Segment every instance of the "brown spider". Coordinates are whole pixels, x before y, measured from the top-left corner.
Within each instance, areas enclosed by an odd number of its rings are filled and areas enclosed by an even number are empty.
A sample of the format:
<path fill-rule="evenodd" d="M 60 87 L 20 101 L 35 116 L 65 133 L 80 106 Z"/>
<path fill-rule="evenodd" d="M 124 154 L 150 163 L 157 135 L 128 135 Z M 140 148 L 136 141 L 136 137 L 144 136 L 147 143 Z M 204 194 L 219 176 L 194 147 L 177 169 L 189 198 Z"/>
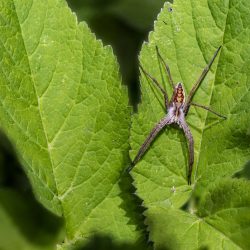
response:
<path fill-rule="evenodd" d="M 189 159 L 188 180 L 188 184 L 191 185 L 191 180 L 192 168 L 194 160 L 194 142 L 193 137 L 188 125 L 185 120 L 185 117 L 188 113 L 190 106 L 191 105 L 202 108 L 213 113 L 214 114 L 225 119 L 226 117 L 210 109 L 209 107 L 192 102 L 192 99 L 196 91 L 205 77 L 209 70 L 221 47 L 221 46 L 217 49 L 208 65 L 204 69 L 202 73 L 192 88 L 186 100 L 185 97 L 185 93 L 181 81 L 174 85 L 169 66 L 165 62 L 160 54 L 157 45 L 156 47 L 157 55 L 165 67 L 168 77 L 173 89 L 173 94 L 170 101 L 168 100 L 168 96 L 166 91 L 162 88 L 158 81 L 144 70 L 144 68 L 139 64 L 140 68 L 145 75 L 150 78 L 163 94 L 165 101 L 165 105 L 167 112 L 166 116 L 157 123 L 148 136 L 145 141 L 140 148 L 131 165 L 128 169 L 129 172 L 142 157 L 154 139 L 161 130 L 166 126 L 174 123 L 178 124 L 180 128 L 182 128 L 186 137 L 188 141 L 189 147 Z"/>

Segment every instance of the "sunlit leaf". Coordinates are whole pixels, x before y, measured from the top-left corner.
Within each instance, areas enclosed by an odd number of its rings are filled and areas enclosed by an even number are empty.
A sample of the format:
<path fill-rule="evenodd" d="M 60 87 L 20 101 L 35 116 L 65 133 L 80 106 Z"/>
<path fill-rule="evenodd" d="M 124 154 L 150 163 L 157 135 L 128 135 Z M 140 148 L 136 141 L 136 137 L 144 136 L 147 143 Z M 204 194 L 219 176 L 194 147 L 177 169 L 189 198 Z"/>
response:
<path fill-rule="evenodd" d="M 85 23 L 78 24 L 75 16 L 62 0 L 31 1 L 9 0 L 0 2 L 0 62 L 0 119 L 1 127 L 15 146 L 19 158 L 31 180 L 34 193 L 44 206 L 65 219 L 67 237 L 65 241 L 69 244 L 77 239 L 87 238 L 96 233 L 105 233 L 118 241 L 133 242 L 137 241 L 141 236 L 134 207 L 128 193 L 121 183 L 120 176 L 123 170 L 128 164 L 128 143 L 130 116 L 126 89 L 122 87 L 116 60 L 110 47 L 103 47 L 102 43 L 96 40 Z"/>
<path fill-rule="evenodd" d="M 203 109 L 191 107 L 187 119 L 189 125 L 195 141 L 195 161 L 193 169 L 192 186 L 187 186 L 188 147 L 184 134 L 178 126 L 167 127 L 154 141 L 149 149 L 133 170 L 132 174 L 137 192 L 147 208 L 148 222 L 153 239 L 158 242 L 160 236 L 171 235 L 171 239 L 175 240 L 175 235 L 183 235 L 196 219 L 189 213 L 197 211 L 197 206 L 190 197 L 193 192 L 196 197 L 203 197 L 209 185 L 225 177 L 230 177 L 241 168 L 250 157 L 250 149 L 249 145 L 250 137 L 249 131 L 250 117 L 249 109 L 250 101 L 249 87 L 250 65 L 249 27 L 250 23 L 248 16 L 250 9 L 249 1 L 182 1 L 176 0 L 173 5 L 166 3 L 155 24 L 155 30 L 149 36 L 149 42 L 144 44 L 140 56 L 141 63 L 145 70 L 161 82 L 171 98 L 172 91 L 164 68 L 160 65 L 155 46 L 158 46 L 161 54 L 169 66 L 175 83 L 183 81 L 187 95 L 218 47 L 222 44 L 222 48 L 205 79 L 195 95 L 193 101 L 210 107 L 220 113 L 227 116 L 227 121 L 219 118 Z M 131 158 L 133 159 L 147 136 L 158 121 L 166 115 L 162 93 L 142 73 L 141 80 L 142 99 L 138 109 L 138 114 L 134 114 L 131 136 Z M 194 234 L 187 239 L 190 243 L 190 249 L 195 249 L 202 234 L 209 234 L 206 228 L 199 228 L 198 234 Z M 157 211 L 162 209 L 170 215 L 164 219 L 166 223 L 159 230 L 155 231 L 153 226 L 157 217 L 158 223 L 162 221 L 163 217 L 151 211 Z M 209 248 L 220 244 L 219 239 L 214 237 Z M 183 238 L 176 236 L 176 246 L 182 244 Z M 179 226 L 174 227 L 174 222 L 178 219 Z M 187 208 L 188 212 L 181 211 L 180 207 Z M 166 237 L 163 246 L 168 247 Z M 238 195 L 246 190 L 238 190 Z M 237 230 L 245 230 L 240 225 Z M 202 203 L 198 209 L 202 211 Z M 230 241 L 235 242 L 230 235 Z M 183 244 L 181 249 L 187 249 Z M 240 247 L 239 241 L 235 244 Z M 151 218 L 152 213 L 155 217 Z"/>

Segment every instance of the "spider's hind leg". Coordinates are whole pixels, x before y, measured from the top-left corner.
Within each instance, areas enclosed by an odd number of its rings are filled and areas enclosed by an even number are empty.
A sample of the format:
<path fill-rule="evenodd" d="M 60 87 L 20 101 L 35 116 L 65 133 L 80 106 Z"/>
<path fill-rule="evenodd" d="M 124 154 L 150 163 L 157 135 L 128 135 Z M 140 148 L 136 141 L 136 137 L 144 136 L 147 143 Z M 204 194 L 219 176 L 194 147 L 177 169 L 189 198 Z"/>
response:
<path fill-rule="evenodd" d="M 187 172 L 188 184 L 191 185 L 191 179 L 193 166 L 194 160 L 194 140 L 191 132 L 188 125 L 184 119 L 180 119 L 179 121 L 182 129 L 183 129 L 185 136 L 188 142 L 189 158 L 188 170 Z"/>
<path fill-rule="evenodd" d="M 162 129 L 167 125 L 171 123 L 171 118 L 170 116 L 166 116 L 157 123 L 148 136 L 140 148 L 132 163 L 128 169 L 127 170 L 128 172 L 131 171 L 136 164 L 141 158 L 145 153 L 149 147 L 150 145 Z"/>

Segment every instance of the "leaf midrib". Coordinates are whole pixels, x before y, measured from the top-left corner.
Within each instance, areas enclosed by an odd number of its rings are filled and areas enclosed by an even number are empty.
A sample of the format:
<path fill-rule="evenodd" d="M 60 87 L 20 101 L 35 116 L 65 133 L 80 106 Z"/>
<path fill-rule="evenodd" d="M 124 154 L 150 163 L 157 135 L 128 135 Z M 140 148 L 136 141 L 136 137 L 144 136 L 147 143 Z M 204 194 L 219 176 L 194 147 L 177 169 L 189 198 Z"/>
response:
<path fill-rule="evenodd" d="M 15 1 L 13 1 L 13 5 L 15 9 L 16 16 L 17 18 L 21 36 L 23 41 L 23 45 L 27 56 L 27 60 L 30 73 L 30 78 L 33 84 L 32 85 L 34 92 L 36 96 L 38 106 L 37 104 L 37 106 L 39 114 L 41 121 L 43 131 L 46 141 L 47 148 L 46 149 L 48 153 L 49 160 L 51 164 L 51 166 L 53 177 L 54 182 L 56 190 L 55 189 L 56 193 L 47 185 L 44 185 L 49 189 L 50 189 L 52 193 L 56 196 L 59 202 L 62 210 L 62 204 L 60 200 L 58 198 L 58 185 L 56 181 L 54 170 L 53 166 L 54 166 L 49 148 L 49 144 L 47 134 L 45 130 L 45 126 L 42 117 L 40 103 L 40 99 L 39 99 L 35 85 L 35 81 L 33 76 L 31 67 L 29 57 L 26 46 L 23 34 L 22 29 L 19 18 L 17 12 Z M 45 6 L 48 8 L 48 5 Z"/>
<path fill-rule="evenodd" d="M 200 162 L 201 150 L 201 148 L 203 144 L 203 138 L 204 132 L 206 129 L 206 125 L 209 111 L 206 111 L 205 117 L 202 130 L 200 143 L 199 145 L 198 152 L 198 157 L 195 169 L 194 180 L 195 182 L 197 179 L 198 167 Z M 211 102 L 215 86 L 215 82 L 217 73 L 218 67 L 220 61 L 221 55 L 221 51 L 222 51 L 223 47 L 222 48 L 219 54 L 218 61 L 216 62 L 218 62 L 216 66 L 216 71 L 215 69 L 213 84 L 211 90 L 211 94 L 209 100 L 209 104 L 210 106 Z M 224 41 L 225 32 L 228 16 L 229 10 L 229 6 L 230 0 L 229 0 L 228 5 L 228 10 L 227 15 L 225 19 L 225 23 L 223 33 L 222 42 L 222 46 Z M 196 30 L 194 22 L 193 22 L 195 31 L 196 33 Z M 202 54 L 204 58 L 205 59 L 203 52 Z M 197 43 L 200 48 L 198 41 L 197 42 Z M 191 4 L 192 4 L 192 0 L 191 0 Z M 193 12 L 192 10 L 192 14 L 193 16 Z M 211 15 L 213 18 L 213 19 L 215 18 Z"/>

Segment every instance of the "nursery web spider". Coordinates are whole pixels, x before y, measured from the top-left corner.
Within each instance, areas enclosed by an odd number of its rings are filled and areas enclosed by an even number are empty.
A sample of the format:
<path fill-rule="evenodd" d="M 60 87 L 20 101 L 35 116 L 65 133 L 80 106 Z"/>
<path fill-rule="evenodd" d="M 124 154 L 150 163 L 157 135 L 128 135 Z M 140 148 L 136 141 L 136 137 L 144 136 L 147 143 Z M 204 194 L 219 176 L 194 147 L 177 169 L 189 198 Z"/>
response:
<path fill-rule="evenodd" d="M 216 50 L 211 60 L 203 70 L 200 76 L 193 86 L 187 98 L 185 98 L 185 92 L 183 88 L 183 84 L 179 81 L 175 86 L 172 78 L 169 66 L 165 62 L 159 51 L 158 47 L 156 46 L 157 55 L 160 60 L 163 64 L 169 79 L 169 81 L 172 87 L 173 91 L 172 97 L 169 102 L 167 93 L 155 78 L 145 71 L 143 67 L 139 65 L 141 69 L 145 76 L 149 78 L 162 93 L 164 97 L 165 101 L 165 107 L 167 112 L 166 116 L 161 119 L 155 126 L 150 133 L 140 148 L 131 165 L 128 169 L 129 171 L 134 167 L 144 154 L 152 142 L 161 130 L 166 126 L 175 123 L 179 125 L 179 127 L 183 129 L 186 138 L 188 142 L 189 154 L 189 165 L 187 177 L 188 177 L 188 184 L 191 185 L 191 178 L 192 170 L 194 159 L 194 140 L 192 134 L 188 125 L 185 120 L 185 117 L 188 113 L 190 106 L 191 105 L 202 108 L 213 113 L 218 116 L 226 119 L 226 117 L 212 110 L 208 107 L 203 105 L 192 102 L 192 98 L 208 72 L 218 53 L 221 48 L 221 46 Z"/>

